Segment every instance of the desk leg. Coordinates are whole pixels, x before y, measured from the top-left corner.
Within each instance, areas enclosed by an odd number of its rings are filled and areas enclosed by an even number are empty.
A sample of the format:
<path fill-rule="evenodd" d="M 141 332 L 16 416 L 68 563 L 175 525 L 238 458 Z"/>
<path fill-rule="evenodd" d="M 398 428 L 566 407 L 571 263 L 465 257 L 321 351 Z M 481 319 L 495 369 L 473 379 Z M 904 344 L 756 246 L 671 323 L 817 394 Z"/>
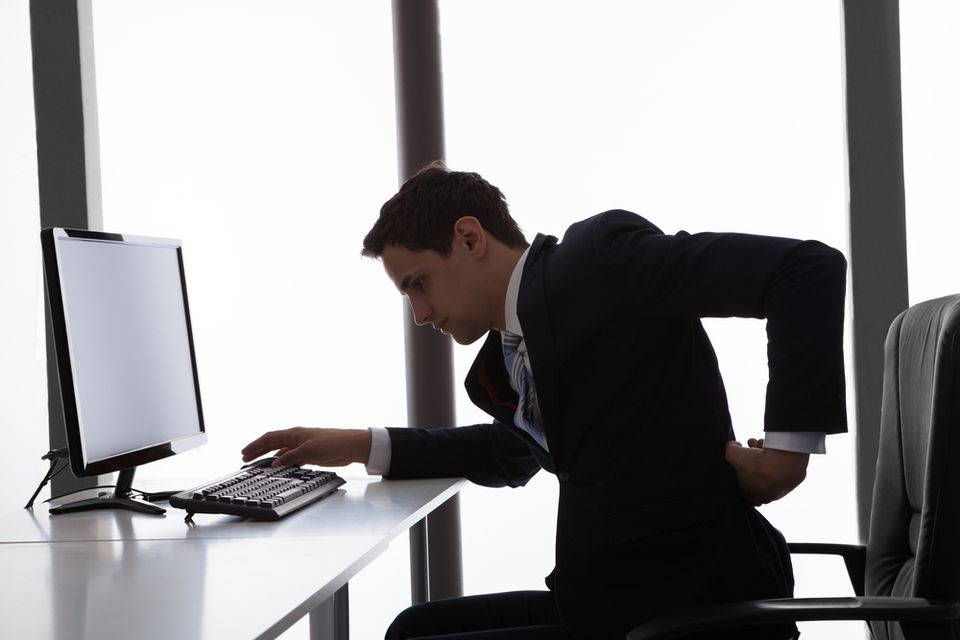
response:
<path fill-rule="evenodd" d="M 349 621 L 348 584 L 346 584 L 333 595 L 309 613 L 310 629 L 310 640 L 349 640 Z"/>
<path fill-rule="evenodd" d="M 411 577 L 411 596 L 412 604 L 427 603 L 430 599 L 428 530 L 426 517 L 424 518 L 410 528 L 409 532 Z"/>

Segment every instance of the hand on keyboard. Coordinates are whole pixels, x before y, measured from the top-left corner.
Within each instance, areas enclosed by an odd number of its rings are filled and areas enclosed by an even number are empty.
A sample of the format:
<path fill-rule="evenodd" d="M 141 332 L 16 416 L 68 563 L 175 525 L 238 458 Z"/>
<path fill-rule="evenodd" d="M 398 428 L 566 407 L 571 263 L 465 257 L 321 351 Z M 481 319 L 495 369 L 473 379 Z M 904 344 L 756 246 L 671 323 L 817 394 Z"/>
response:
<path fill-rule="evenodd" d="M 313 464 L 323 466 L 342 466 L 357 462 L 368 463 L 371 443 L 371 432 L 366 429 L 343 429 L 295 427 L 288 429 L 268 432 L 243 448 L 242 453 L 245 462 L 272 451 L 277 451 L 278 460 L 274 462 L 274 466 Z"/>

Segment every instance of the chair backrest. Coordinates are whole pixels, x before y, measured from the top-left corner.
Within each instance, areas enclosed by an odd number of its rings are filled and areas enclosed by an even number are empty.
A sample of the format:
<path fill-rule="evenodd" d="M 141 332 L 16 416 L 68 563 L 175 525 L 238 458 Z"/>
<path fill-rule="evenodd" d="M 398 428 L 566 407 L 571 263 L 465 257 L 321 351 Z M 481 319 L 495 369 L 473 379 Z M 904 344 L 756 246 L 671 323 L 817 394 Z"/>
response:
<path fill-rule="evenodd" d="M 867 556 L 865 595 L 941 598 L 960 598 L 960 294 L 919 303 L 902 312 L 891 325 L 886 340 L 880 439 Z M 874 632 L 879 639 L 903 637 L 896 623 L 873 623 Z"/>

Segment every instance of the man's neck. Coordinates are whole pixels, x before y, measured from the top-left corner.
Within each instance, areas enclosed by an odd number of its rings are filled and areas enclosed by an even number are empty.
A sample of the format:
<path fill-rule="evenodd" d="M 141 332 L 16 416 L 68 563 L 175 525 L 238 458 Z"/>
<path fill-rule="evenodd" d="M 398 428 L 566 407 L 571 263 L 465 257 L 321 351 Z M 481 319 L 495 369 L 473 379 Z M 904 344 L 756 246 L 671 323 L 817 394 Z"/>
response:
<path fill-rule="evenodd" d="M 496 302 L 493 327 L 502 333 L 506 332 L 506 296 L 511 277 L 522 255 L 526 251 L 526 247 L 516 249 L 507 248 L 496 274 L 494 292 Z"/>

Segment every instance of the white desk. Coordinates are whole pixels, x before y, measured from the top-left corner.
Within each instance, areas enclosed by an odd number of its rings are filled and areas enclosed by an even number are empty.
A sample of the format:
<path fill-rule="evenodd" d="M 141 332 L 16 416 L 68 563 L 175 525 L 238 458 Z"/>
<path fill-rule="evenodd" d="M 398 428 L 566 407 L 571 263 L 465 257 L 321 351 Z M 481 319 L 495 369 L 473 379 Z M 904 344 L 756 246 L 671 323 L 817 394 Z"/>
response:
<path fill-rule="evenodd" d="M 390 541 L 454 495 L 465 481 L 458 479 L 390 481 L 350 477 L 338 493 L 276 522 L 259 522 L 212 514 L 195 514 L 193 527 L 183 523 L 183 510 L 169 508 L 163 517 L 116 510 L 91 511 L 48 516 L 46 505 L 0 516 L 0 566 L 5 574 L 0 589 L 0 636 L 58 640 L 78 638 L 275 638 L 307 613 L 311 614 L 311 638 L 330 637 L 336 606 L 345 612 L 347 583 L 357 572 L 386 549 Z M 185 488 L 201 484 L 203 480 L 177 483 Z"/>

